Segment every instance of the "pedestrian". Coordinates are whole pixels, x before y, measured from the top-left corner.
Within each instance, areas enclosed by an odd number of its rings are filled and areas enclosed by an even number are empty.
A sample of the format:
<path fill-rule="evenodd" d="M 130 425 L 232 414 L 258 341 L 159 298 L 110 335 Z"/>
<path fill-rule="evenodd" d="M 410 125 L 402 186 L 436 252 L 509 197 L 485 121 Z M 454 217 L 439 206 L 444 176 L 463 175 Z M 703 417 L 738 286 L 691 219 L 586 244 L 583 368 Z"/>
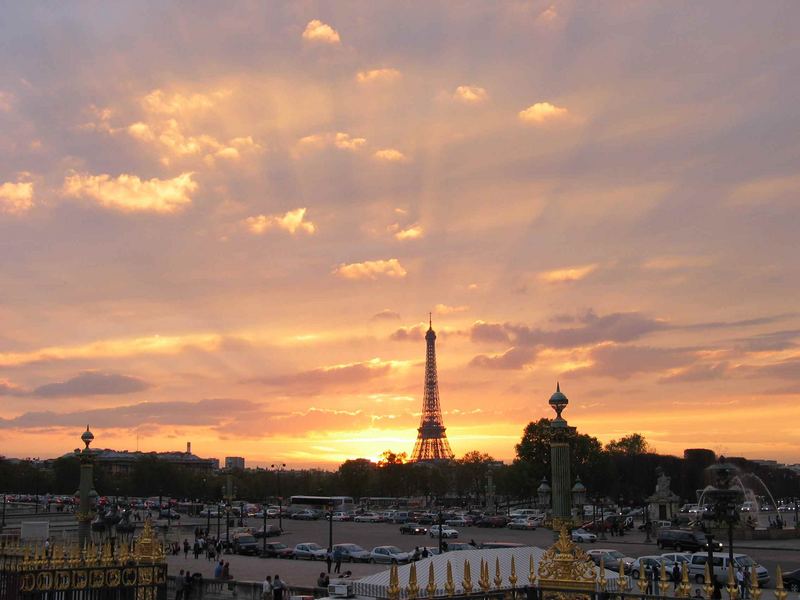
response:
<path fill-rule="evenodd" d="M 748 600 L 750 595 L 750 590 L 751 580 L 752 574 L 749 567 L 745 567 L 743 574 L 742 600 Z"/>
<path fill-rule="evenodd" d="M 744 577 L 742 568 L 738 567 L 736 570 L 735 576 L 737 587 L 739 591 L 740 597 L 743 600 L 745 599 L 744 592 Z"/>
<path fill-rule="evenodd" d="M 658 595 L 659 588 L 658 590 L 659 573 L 658 568 L 654 563 L 650 569 L 650 574 L 648 590 L 649 590 L 649 594 Z"/>
<path fill-rule="evenodd" d="M 270 575 L 266 575 L 264 582 L 262 584 L 262 600 L 272 600 L 272 579 Z"/>
<path fill-rule="evenodd" d="M 232 579 L 233 577 L 231 573 L 230 572 L 230 566 L 229 561 L 225 561 L 225 562 L 222 569 L 222 578 L 226 580 Z"/>
<path fill-rule="evenodd" d="M 193 550 L 194 560 L 198 559 L 200 551 L 200 545 L 199 543 L 196 539 L 193 545 Z"/>
<path fill-rule="evenodd" d="M 427 547 L 423 547 L 421 554 L 421 555 L 423 559 L 428 557 L 429 556 L 429 552 Z"/>
<path fill-rule="evenodd" d="M 184 600 L 190 600 L 192 588 L 193 581 L 189 570 L 187 569 L 185 573 L 184 582 L 184 589 L 183 594 Z"/>
<path fill-rule="evenodd" d="M 327 590 L 329 582 L 329 577 L 325 572 L 321 572 L 317 580 L 317 587 L 324 589 L 327 594 Z"/>
<path fill-rule="evenodd" d="M 415 546 L 414 553 L 413 551 L 412 557 L 412 561 L 416 562 L 420 557 L 420 550 L 418 546 Z"/>
<path fill-rule="evenodd" d="M 334 565 L 334 572 L 338 574 L 341 570 L 342 557 L 342 553 L 340 549 L 336 548 L 333 553 Z"/>
<path fill-rule="evenodd" d="M 672 574 L 672 579 L 674 587 L 676 593 L 681 582 L 681 570 L 677 562 L 673 565 Z"/>
<path fill-rule="evenodd" d="M 280 579 L 279 575 L 275 574 L 273 581 L 273 600 L 283 600 L 283 595 L 285 587 L 284 583 Z"/>
<path fill-rule="evenodd" d="M 327 549 L 325 561 L 326 559 L 327 572 L 330 573 L 333 559 L 333 551 L 330 547 Z"/>
<path fill-rule="evenodd" d="M 175 587 L 176 591 L 175 596 L 175 600 L 183 600 L 183 595 L 185 583 L 184 575 L 184 571 L 182 568 L 175 580 Z"/>
<path fill-rule="evenodd" d="M 219 562 L 215 565 L 214 574 L 214 578 L 217 579 L 222 579 L 223 569 L 224 564 L 223 560 L 219 560 Z"/>
<path fill-rule="evenodd" d="M 187 539 L 184 539 L 183 544 L 184 559 L 188 559 L 188 553 L 190 549 L 190 547 L 189 543 Z"/>

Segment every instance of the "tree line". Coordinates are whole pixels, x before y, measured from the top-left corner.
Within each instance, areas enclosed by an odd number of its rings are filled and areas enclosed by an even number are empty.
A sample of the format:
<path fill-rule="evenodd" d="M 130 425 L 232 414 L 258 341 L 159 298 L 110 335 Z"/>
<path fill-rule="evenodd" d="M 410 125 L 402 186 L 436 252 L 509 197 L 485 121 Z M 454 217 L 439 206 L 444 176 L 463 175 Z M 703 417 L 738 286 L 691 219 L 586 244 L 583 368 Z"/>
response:
<path fill-rule="evenodd" d="M 504 464 L 476 449 L 455 460 L 430 464 L 408 463 L 405 455 L 387 450 L 377 463 L 364 459 L 347 460 L 334 471 L 315 469 L 276 471 L 260 469 L 234 470 L 229 473 L 198 471 L 164 462 L 155 455 L 144 455 L 126 475 L 113 474 L 102 464 L 95 465 L 94 480 L 97 493 L 108 496 L 160 496 L 215 502 L 224 498 L 227 478 L 231 477 L 236 499 L 273 502 L 294 495 L 347 495 L 358 499 L 368 497 L 424 497 L 433 502 L 462 506 L 495 508 L 518 502 L 537 502 L 537 488 L 543 478 L 550 480 L 550 421 L 544 418 L 526 425 L 513 462 Z M 683 458 L 658 454 L 638 432 L 603 445 L 597 438 L 570 428 L 569 433 L 572 478 L 579 477 L 587 489 L 587 503 L 620 503 L 642 506 L 655 489 L 658 468 L 671 477 L 671 489 L 686 502 L 696 502 L 697 492 L 707 484 L 704 471 L 717 457 L 709 450 L 688 450 Z M 79 478 L 79 458 L 71 455 L 52 460 L 45 469 L 32 462 L 0 460 L 0 492 L 38 494 L 75 494 Z M 800 476 L 789 469 L 766 468 L 743 459 L 735 459 L 743 471 L 756 473 L 776 497 L 800 497 Z M 493 490 L 488 489 L 490 471 Z"/>

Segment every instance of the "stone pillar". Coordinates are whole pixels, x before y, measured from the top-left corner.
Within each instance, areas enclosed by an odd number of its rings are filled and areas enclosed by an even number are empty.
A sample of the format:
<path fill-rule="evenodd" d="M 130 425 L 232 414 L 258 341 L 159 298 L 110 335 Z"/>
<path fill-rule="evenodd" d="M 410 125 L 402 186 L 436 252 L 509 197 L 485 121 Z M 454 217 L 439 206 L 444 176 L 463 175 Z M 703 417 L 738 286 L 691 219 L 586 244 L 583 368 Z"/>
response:
<path fill-rule="evenodd" d="M 93 457 L 89 447 L 94 438 L 87 425 L 86 431 L 82 434 L 81 438 L 85 445 L 84 449 L 78 453 L 80 461 L 79 502 L 79 507 L 76 515 L 78 522 L 78 531 L 79 547 L 83 547 L 89 543 L 91 535 L 91 524 L 94 500 L 97 494 L 93 487 Z"/>
<path fill-rule="evenodd" d="M 553 422 L 553 440 L 551 444 L 552 495 L 553 521 L 568 522 L 571 518 L 571 486 L 570 463 L 570 452 L 569 443 L 565 440 L 566 434 L 566 421 L 563 429 L 556 429 L 556 422 Z"/>

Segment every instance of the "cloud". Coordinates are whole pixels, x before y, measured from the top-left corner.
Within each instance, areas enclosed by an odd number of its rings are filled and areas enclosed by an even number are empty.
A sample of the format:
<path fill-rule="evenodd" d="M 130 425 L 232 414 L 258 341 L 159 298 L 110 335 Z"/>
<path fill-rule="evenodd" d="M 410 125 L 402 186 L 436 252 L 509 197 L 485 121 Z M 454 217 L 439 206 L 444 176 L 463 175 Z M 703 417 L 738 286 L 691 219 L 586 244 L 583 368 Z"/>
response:
<path fill-rule="evenodd" d="M 452 306 L 444 304 L 437 304 L 435 307 L 435 312 L 440 315 L 444 315 L 462 312 L 469 310 L 469 306 L 462 305 L 458 306 Z"/>
<path fill-rule="evenodd" d="M 649 259 L 642 263 L 642 268 L 646 270 L 662 271 L 679 270 L 708 267 L 712 265 L 713 261 L 710 257 L 700 256 L 660 256 Z"/>
<path fill-rule="evenodd" d="M 406 156 L 400 151 L 396 149 L 390 148 L 385 149 L 381 149 L 376 151 L 373 156 L 378 160 L 388 162 L 404 162 L 408 160 Z"/>
<path fill-rule="evenodd" d="M 538 23 L 551 23 L 558 17 L 558 13 L 555 5 L 551 5 L 544 10 L 535 18 Z"/>
<path fill-rule="evenodd" d="M 577 281 L 583 279 L 598 268 L 598 264 L 588 264 L 590 265 L 577 266 L 553 270 L 539 273 L 538 277 L 542 282 L 549 283 L 564 283 Z"/>
<path fill-rule="evenodd" d="M 39 386 L 32 391 L 30 395 L 46 398 L 105 395 L 115 395 L 135 393 L 150 388 L 150 384 L 139 378 L 119 374 L 90 371 L 85 371 L 74 377 L 62 382 L 51 383 Z"/>
<path fill-rule="evenodd" d="M 397 320 L 401 318 L 399 313 L 390 309 L 385 309 L 374 314 L 371 318 L 373 320 Z"/>
<path fill-rule="evenodd" d="M 33 207 L 34 188 L 34 184 L 30 182 L 18 182 L 16 183 L 8 182 L 0 184 L 0 213 L 5 213 L 19 215 L 28 211 Z"/>
<path fill-rule="evenodd" d="M 517 370 L 521 369 L 535 361 L 536 352 L 531 348 L 517 347 L 513 347 L 504 353 L 499 355 L 480 355 L 476 356 L 470 361 L 469 365 L 475 367 L 490 369 Z"/>
<path fill-rule="evenodd" d="M 422 324 L 412 326 L 399 328 L 390 335 L 390 339 L 394 341 L 418 341 L 424 339 L 424 335 L 426 330 L 426 326 Z"/>
<path fill-rule="evenodd" d="M 377 357 L 367 361 L 326 366 L 292 374 L 256 379 L 255 382 L 278 388 L 281 393 L 292 394 L 317 393 L 334 388 L 353 388 L 365 382 L 389 375 L 393 371 L 404 367 L 405 363 L 398 361 L 384 361 Z"/>
<path fill-rule="evenodd" d="M 146 112 L 156 114 L 177 115 L 208 110 L 214 106 L 218 100 L 231 94 L 226 90 L 221 90 L 206 94 L 197 93 L 185 94 L 178 92 L 169 93 L 156 88 L 142 98 L 141 105 Z"/>
<path fill-rule="evenodd" d="M 370 70 L 359 71 L 356 76 L 356 81 L 361 84 L 384 82 L 390 82 L 395 81 L 401 78 L 401 73 L 399 70 L 392 68 L 382 68 Z"/>
<path fill-rule="evenodd" d="M 424 230 L 422 226 L 418 224 L 416 224 L 409 226 L 404 229 L 399 229 L 399 225 L 396 224 L 389 228 L 395 231 L 394 235 L 395 239 L 402 241 L 408 240 L 417 239 L 423 236 Z"/>
<path fill-rule="evenodd" d="M 300 158 L 309 152 L 318 151 L 327 148 L 334 147 L 341 150 L 354 151 L 358 150 L 367 143 L 367 139 L 360 137 L 354 137 L 345 132 L 326 132 L 309 135 L 300 138 L 293 148 L 291 153 L 293 158 Z"/>
<path fill-rule="evenodd" d="M 302 35 L 303 39 L 310 42 L 315 42 L 329 44 L 340 44 L 340 37 L 337 31 L 330 26 L 317 19 L 309 21 Z"/>
<path fill-rule="evenodd" d="M 493 343 L 498 342 L 507 343 L 509 340 L 509 334 L 503 325 L 494 323 L 488 323 L 481 321 L 476 321 L 470 329 L 470 338 L 473 342 L 482 343 Z"/>
<path fill-rule="evenodd" d="M 635 375 L 645 373 L 658 373 L 688 365 L 696 359 L 696 353 L 683 349 L 663 348 L 631 345 L 605 344 L 592 349 L 588 355 L 593 365 L 569 371 L 572 375 L 579 376 L 589 375 L 594 376 L 607 376 L 622 380 L 627 379 Z"/>
<path fill-rule="evenodd" d="M 17 386 L 6 380 L 0 379 L 0 396 L 27 396 L 27 391 Z"/>
<path fill-rule="evenodd" d="M 11 112 L 12 106 L 14 100 L 14 96 L 8 92 L 0 91 L 0 111 L 5 112 Z"/>
<path fill-rule="evenodd" d="M 563 119 L 569 114 L 566 108 L 556 106 L 548 102 L 540 102 L 532 105 L 518 113 L 519 119 L 526 123 L 542 124 Z"/>
<path fill-rule="evenodd" d="M 800 191 L 800 175 L 790 175 L 777 177 L 760 178 L 736 186 L 729 195 L 729 199 L 733 204 L 746 206 L 786 201 L 795 202 Z"/>
<path fill-rule="evenodd" d="M 729 373 L 729 363 L 724 362 L 709 364 L 696 364 L 659 378 L 659 383 L 672 383 L 695 382 L 724 379 Z"/>
<path fill-rule="evenodd" d="M 317 228 L 313 222 L 305 220 L 306 208 L 302 207 L 289 211 L 282 215 L 262 215 L 252 216 L 245 219 L 244 223 L 248 230 L 253 234 L 260 235 L 272 228 L 278 228 L 287 231 L 293 235 L 299 231 L 308 234 L 314 234 Z"/>
<path fill-rule="evenodd" d="M 395 257 L 387 260 L 364 261 L 359 263 L 341 264 L 332 272 L 343 278 L 352 280 L 365 279 L 375 279 L 379 277 L 402 278 L 407 275 L 407 271 Z"/>
<path fill-rule="evenodd" d="M 453 99 L 459 102 L 466 104 L 474 105 L 484 103 L 488 98 L 487 90 L 479 86 L 467 85 L 462 85 L 457 87 L 453 95 Z"/>
<path fill-rule="evenodd" d="M 171 179 L 157 179 L 143 180 L 134 175 L 123 174 L 115 178 L 107 174 L 97 175 L 74 173 L 66 177 L 63 188 L 64 193 L 69 197 L 90 199 L 104 207 L 126 212 L 174 213 L 191 204 L 191 194 L 197 190 L 197 183 L 192 180 L 193 173 L 188 172 Z"/>

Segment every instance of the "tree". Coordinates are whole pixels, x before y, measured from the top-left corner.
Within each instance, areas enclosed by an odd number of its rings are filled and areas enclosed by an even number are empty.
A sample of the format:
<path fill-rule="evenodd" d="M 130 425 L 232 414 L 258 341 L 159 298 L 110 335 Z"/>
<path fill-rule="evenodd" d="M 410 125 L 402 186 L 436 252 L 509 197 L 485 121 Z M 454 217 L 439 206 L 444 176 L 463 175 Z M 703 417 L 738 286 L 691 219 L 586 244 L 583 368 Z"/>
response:
<path fill-rule="evenodd" d="M 376 464 L 364 458 L 347 460 L 339 467 L 338 472 L 339 488 L 342 494 L 351 495 L 357 499 L 370 495 L 369 491 L 374 484 L 375 472 L 377 468 Z"/>
<path fill-rule="evenodd" d="M 605 448 L 606 452 L 614 454 L 639 455 L 651 453 L 654 451 L 643 436 L 638 433 L 633 433 L 618 440 L 612 440 L 606 444 Z"/>
<path fill-rule="evenodd" d="M 456 461 L 457 473 L 457 487 L 460 489 L 466 489 L 473 493 L 476 499 L 479 503 L 482 495 L 485 502 L 487 474 L 491 464 L 496 461 L 486 453 L 482 453 L 478 450 L 474 450 L 466 453 L 460 460 Z"/>

